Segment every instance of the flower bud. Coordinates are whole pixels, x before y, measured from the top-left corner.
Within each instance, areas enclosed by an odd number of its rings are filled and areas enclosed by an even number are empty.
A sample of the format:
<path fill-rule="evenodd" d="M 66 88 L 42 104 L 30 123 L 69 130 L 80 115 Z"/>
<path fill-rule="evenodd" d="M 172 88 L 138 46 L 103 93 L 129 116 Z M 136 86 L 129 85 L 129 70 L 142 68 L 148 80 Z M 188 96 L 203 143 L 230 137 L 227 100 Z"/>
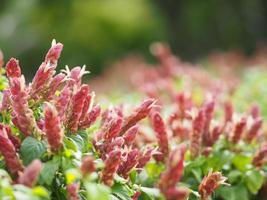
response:
<path fill-rule="evenodd" d="M 123 135 L 124 141 L 125 139 L 125 144 L 129 146 L 132 145 L 138 132 L 139 127 L 137 125 L 132 127 Z"/>
<path fill-rule="evenodd" d="M 50 62 L 52 64 L 57 64 L 57 62 L 59 58 L 63 48 L 63 44 L 59 43 L 56 43 L 55 39 L 54 41 L 53 39 L 51 47 L 48 51 L 46 55 L 45 60 L 46 63 Z"/>
<path fill-rule="evenodd" d="M 89 112 L 84 120 L 85 121 L 80 122 L 79 129 L 85 129 L 90 127 L 97 119 L 99 117 L 101 113 L 101 109 L 99 105 L 95 105 L 97 106 L 94 106 L 90 112 Z"/>
<path fill-rule="evenodd" d="M 259 149 L 255 154 L 253 158 L 252 164 L 256 167 L 261 168 L 267 161 L 267 145 L 265 145 Z"/>
<path fill-rule="evenodd" d="M 245 117 L 242 117 L 235 125 L 234 130 L 231 135 L 230 137 L 230 141 L 236 144 L 241 138 L 243 133 L 246 126 L 247 120 Z"/>
<path fill-rule="evenodd" d="M 12 78 L 16 77 L 20 77 L 21 75 L 21 69 L 19 65 L 19 61 L 14 58 L 12 58 L 7 62 L 6 67 L 6 69 L 7 77 Z"/>

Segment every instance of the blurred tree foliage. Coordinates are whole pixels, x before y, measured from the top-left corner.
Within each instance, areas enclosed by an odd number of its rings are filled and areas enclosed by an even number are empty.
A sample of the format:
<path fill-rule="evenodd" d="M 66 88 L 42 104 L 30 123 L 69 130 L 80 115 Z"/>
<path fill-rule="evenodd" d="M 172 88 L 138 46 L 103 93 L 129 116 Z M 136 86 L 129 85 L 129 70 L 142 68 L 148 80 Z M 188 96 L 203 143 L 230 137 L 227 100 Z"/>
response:
<path fill-rule="evenodd" d="M 40 63 L 52 39 L 55 38 L 66 45 L 59 66 L 67 64 L 71 66 L 87 64 L 94 75 L 100 72 L 103 66 L 107 66 L 110 61 L 117 59 L 131 52 L 137 52 L 147 56 L 149 55 L 148 47 L 153 41 L 162 40 L 169 42 L 177 54 L 187 59 L 192 59 L 200 57 L 215 49 L 229 50 L 233 48 L 241 49 L 250 52 L 254 50 L 258 42 L 265 41 L 267 34 L 267 0 L 261 0 L 49 0 L 0 0 L 0 46 L 3 50 L 7 58 L 14 56 L 21 60 L 21 64 L 28 72 L 29 77 L 33 76 L 32 69 L 37 67 L 35 63 Z"/>
<path fill-rule="evenodd" d="M 63 43 L 65 46 L 60 64 L 62 67 L 66 64 L 71 66 L 87 64 L 89 69 L 95 74 L 99 72 L 102 66 L 105 66 L 105 62 L 126 55 L 130 52 L 138 52 L 149 55 L 148 48 L 149 44 L 156 40 L 160 40 L 164 38 L 164 29 L 162 19 L 151 2 L 142 0 L 87 0 L 89 1 L 81 0 L 55 0 L 51 1 L 41 0 L 8 0 L 6 1 L 0 0 L 1 9 L 0 12 L 0 46 L 4 51 L 6 57 L 15 56 L 19 58 L 23 67 L 28 69 L 29 77 L 32 76 L 31 71 L 35 64 L 41 61 L 53 38 Z"/>
<path fill-rule="evenodd" d="M 258 45 L 262 45 L 262 42 L 266 42 L 267 32 L 267 0 L 155 0 L 158 4 L 163 14 L 166 19 L 168 31 L 168 37 L 171 45 L 176 52 L 183 57 L 190 59 L 203 56 L 213 50 L 221 49 L 224 50 L 238 49 L 243 50 L 247 53 L 251 53 Z"/>

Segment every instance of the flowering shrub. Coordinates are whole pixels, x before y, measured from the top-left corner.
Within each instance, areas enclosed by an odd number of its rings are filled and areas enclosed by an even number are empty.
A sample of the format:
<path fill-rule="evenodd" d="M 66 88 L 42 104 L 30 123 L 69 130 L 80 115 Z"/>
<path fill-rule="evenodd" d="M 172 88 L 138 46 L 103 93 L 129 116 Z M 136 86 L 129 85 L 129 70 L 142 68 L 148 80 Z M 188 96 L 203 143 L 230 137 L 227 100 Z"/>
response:
<path fill-rule="evenodd" d="M 200 83 L 203 79 L 197 76 L 192 68 L 188 68 L 184 71 L 179 66 L 184 64 L 179 61 L 163 46 L 154 46 L 153 51 L 160 61 L 161 68 L 151 69 L 152 73 L 142 80 L 141 91 L 148 95 L 147 99 L 133 107 L 126 102 L 118 106 L 108 107 L 98 104 L 94 93 L 88 85 L 82 83 L 82 76 L 87 73 L 84 67 L 67 68 L 57 75 L 56 69 L 63 45 L 54 41 L 51 46 L 32 81 L 27 85 L 18 60 L 11 58 L 6 64 L 5 70 L 1 65 L 1 87 L 2 91 L 0 135 L 0 199 L 57 199 L 76 200 L 80 199 L 121 200 L 137 199 L 152 200 L 160 199 L 173 200 L 197 199 L 204 200 L 240 200 L 259 199 L 266 189 L 267 157 L 267 145 L 263 131 L 263 121 L 258 107 L 253 105 L 250 112 L 242 113 L 235 112 L 226 90 L 211 89 L 212 79 L 208 85 L 202 84 L 202 91 L 208 95 L 200 100 L 194 99 L 194 86 L 186 87 L 177 93 L 171 84 L 186 71 Z M 0 64 L 3 65 L 3 57 L 0 53 Z"/>

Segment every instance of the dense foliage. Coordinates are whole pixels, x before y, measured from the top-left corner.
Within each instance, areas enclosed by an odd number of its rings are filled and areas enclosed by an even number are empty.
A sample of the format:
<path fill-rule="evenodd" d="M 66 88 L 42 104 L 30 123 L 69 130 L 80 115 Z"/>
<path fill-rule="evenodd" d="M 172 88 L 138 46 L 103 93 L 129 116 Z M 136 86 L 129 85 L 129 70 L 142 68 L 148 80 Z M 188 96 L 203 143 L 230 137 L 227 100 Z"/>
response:
<path fill-rule="evenodd" d="M 119 200 L 139 199 L 150 200 L 156 199 L 177 200 L 193 199 L 238 200 L 259 199 L 266 194 L 267 166 L 267 145 L 263 131 L 263 119 L 258 106 L 254 104 L 242 113 L 237 112 L 231 100 L 233 86 L 231 81 L 220 81 L 201 70 L 181 61 L 172 55 L 166 45 L 157 44 L 152 47 L 152 51 L 160 61 L 159 65 L 153 68 L 146 68 L 136 72 L 134 81 L 140 97 L 147 96 L 145 100 L 134 106 L 135 94 L 129 102 L 126 97 L 124 102 L 118 105 L 97 104 L 95 94 L 87 84 L 82 84 L 82 76 L 88 73 L 84 67 L 67 68 L 57 75 L 56 69 L 63 45 L 54 41 L 31 82 L 26 85 L 18 60 L 11 58 L 3 69 L 3 55 L 0 55 L 2 101 L 1 106 L 0 145 L 1 158 L 0 167 L 0 199 L 40 200 L 49 199 L 76 200 L 80 199 Z M 102 83 L 109 80 L 101 79 Z M 239 94 L 243 94 L 242 89 Z"/>

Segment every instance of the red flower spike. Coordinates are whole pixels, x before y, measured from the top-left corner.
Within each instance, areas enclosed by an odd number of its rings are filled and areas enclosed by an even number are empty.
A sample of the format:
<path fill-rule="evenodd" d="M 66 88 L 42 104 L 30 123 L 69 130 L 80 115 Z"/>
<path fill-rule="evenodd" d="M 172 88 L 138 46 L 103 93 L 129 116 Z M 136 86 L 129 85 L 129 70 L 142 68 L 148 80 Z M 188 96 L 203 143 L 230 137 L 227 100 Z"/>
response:
<path fill-rule="evenodd" d="M 260 168 L 264 166 L 263 165 L 267 162 L 267 146 L 266 143 L 263 147 L 256 152 L 253 158 L 252 164 L 256 167 Z"/>
<path fill-rule="evenodd" d="M 207 175 L 209 176 L 204 177 L 204 178 L 199 186 L 199 193 L 201 196 L 201 200 L 210 200 L 211 198 L 212 193 L 221 185 L 223 184 L 227 184 L 224 182 L 228 179 L 227 178 L 223 176 L 220 172 L 211 172 Z"/>
<path fill-rule="evenodd" d="M 192 131 L 190 141 L 191 139 L 190 149 L 191 157 L 194 158 L 199 154 L 201 145 L 202 134 L 204 126 L 204 122 L 205 118 L 204 112 L 201 108 L 201 111 L 200 109 L 197 116 L 193 121 L 193 129 Z"/>
<path fill-rule="evenodd" d="M 56 152 L 62 148 L 63 144 L 63 139 L 64 133 L 61 127 L 60 118 L 55 108 L 52 104 L 48 103 L 46 103 L 44 110 L 45 119 L 44 130 L 45 131 L 48 142 L 49 145 L 52 152 Z"/>
<path fill-rule="evenodd" d="M 112 151 L 108 154 L 107 160 L 106 158 L 105 162 L 105 166 L 102 172 L 102 174 L 101 178 L 104 184 L 106 184 L 108 186 L 112 186 L 113 184 L 113 179 L 116 173 L 120 163 L 121 162 L 122 154 L 121 150 L 116 150 L 116 149 Z"/>
<path fill-rule="evenodd" d="M 58 112 L 60 117 L 63 118 L 64 116 L 70 101 L 71 95 L 71 89 L 70 91 L 69 87 L 65 86 L 61 92 L 61 93 L 57 100 L 56 101 L 56 108 Z"/>
<path fill-rule="evenodd" d="M 189 191 L 188 190 L 184 188 L 180 188 L 178 189 L 174 187 L 173 187 L 169 189 L 165 192 L 164 191 L 164 195 L 166 199 L 167 200 L 186 200 L 189 194 Z"/>
<path fill-rule="evenodd" d="M 8 137 L 6 132 L 4 131 L 6 130 L 0 130 L 0 151 L 4 158 L 6 166 L 8 170 L 13 176 L 17 176 L 19 173 L 19 172 L 23 171 L 23 167 L 21 162 L 19 159 L 14 146 Z"/>
<path fill-rule="evenodd" d="M 219 126 L 215 126 L 212 130 L 211 133 L 211 137 L 212 139 L 210 145 L 211 146 L 218 140 L 222 132 L 222 128 L 218 125 Z"/>
<path fill-rule="evenodd" d="M 77 132 L 79 124 L 79 121 L 82 114 L 83 106 L 85 100 L 88 94 L 89 90 L 89 86 L 87 85 L 82 85 L 81 87 L 72 98 L 70 104 L 71 108 L 67 118 L 66 125 L 71 132 L 73 133 Z"/>
<path fill-rule="evenodd" d="M 124 142 L 124 141 L 123 137 L 117 137 L 115 138 L 110 142 L 104 144 L 104 151 L 107 153 L 111 152 L 112 150 L 117 148 L 119 149 L 123 146 Z"/>
<path fill-rule="evenodd" d="M 181 177 L 183 172 L 184 162 L 185 146 L 180 147 L 182 148 L 177 148 L 171 152 L 167 163 L 167 168 L 162 174 L 159 181 L 159 187 L 161 191 L 163 194 L 168 191 L 168 189 L 175 187 L 176 183 L 180 180 Z"/>
<path fill-rule="evenodd" d="M 32 188 L 36 183 L 38 179 L 38 177 L 40 173 L 42 168 L 42 164 L 40 160 L 34 160 L 24 171 L 19 177 L 18 179 L 18 183 L 26 186 Z"/>
<path fill-rule="evenodd" d="M 2 111 L 9 110 L 11 106 L 11 94 L 9 89 L 5 89 L 7 90 L 3 90 L 3 94 L 0 110 Z"/>
<path fill-rule="evenodd" d="M 247 134 L 246 133 L 246 137 L 245 140 L 249 143 L 251 143 L 255 137 L 256 139 L 258 135 L 258 133 L 259 131 L 262 126 L 262 122 L 263 122 L 261 118 L 255 118 L 252 125 L 249 130 Z"/>
<path fill-rule="evenodd" d="M 19 137 L 16 136 L 12 134 L 11 128 L 7 125 L 1 124 L 0 122 L 0 128 L 1 130 L 6 132 L 9 139 L 12 143 L 14 146 L 17 152 L 18 152 L 20 148 L 21 142 L 19 138 Z"/>
<path fill-rule="evenodd" d="M 242 117 L 239 122 L 236 123 L 235 126 L 234 130 L 230 138 L 230 141 L 236 144 L 237 143 L 238 143 L 241 138 L 243 133 L 246 126 L 247 120 L 245 117 Z"/>
<path fill-rule="evenodd" d="M 69 185 L 67 185 L 67 200 L 80 200 L 80 198 L 78 194 L 79 188 L 80 187 L 78 183 L 73 183 Z"/>
<path fill-rule="evenodd" d="M 225 119 L 225 124 L 228 122 L 232 121 L 234 110 L 232 103 L 229 101 L 224 104 Z"/>
<path fill-rule="evenodd" d="M 206 144 L 210 142 L 209 140 L 211 140 L 210 129 L 209 131 L 210 127 L 210 124 L 213 117 L 214 112 L 215 102 L 213 101 L 209 101 L 211 102 L 206 103 L 206 105 L 204 105 L 204 112 L 205 116 L 204 131 L 202 137 L 204 144 Z"/>
<path fill-rule="evenodd" d="M 96 170 L 95 164 L 94 162 L 94 158 L 90 156 L 85 156 L 82 161 L 81 168 L 80 167 L 82 175 L 85 176 L 90 174 Z"/>
<path fill-rule="evenodd" d="M 149 162 L 153 155 L 156 155 L 157 153 L 155 149 L 151 147 L 148 147 L 142 154 L 141 152 L 138 159 L 138 163 L 136 167 L 136 168 L 140 169 L 144 168 L 147 163 Z"/>
<path fill-rule="evenodd" d="M 125 139 L 125 144 L 129 146 L 131 146 L 133 143 L 135 139 L 138 132 L 139 127 L 137 125 L 132 127 L 123 135 L 124 141 Z"/>
<path fill-rule="evenodd" d="M 121 164 L 120 169 L 119 167 L 118 173 L 122 175 L 125 179 L 127 179 L 131 170 L 136 166 L 138 162 L 139 151 L 138 149 L 134 149 L 132 150 L 127 154 L 127 158 L 125 162 Z"/>
<path fill-rule="evenodd" d="M 101 109 L 99 105 L 97 105 L 92 108 L 92 109 L 87 115 L 84 121 L 82 122 L 80 122 L 79 129 L 84 129 L 89 128 L 94 122 L 95 124 L 95 122 L 100 115 L 101 113 Z"/>
<path fill-rule="evenodd" d="M 7 62 L 6 67 L 6 69 L 7 77 L 12 78 L 16 77 L 20 77 L 21 75 L 21 69 L 19 65 L 19 61 L 14 58 L 12 58 Z"/>
<path fill-rule="evenodd" d="M 34 133 L 38 128 L 36 124 L 33 112 L 29 107 L 28 102 L 28 98 L 29 96 L 26 90 L 25 81 L 24 77 L 22 76 L 19 78 L 15 77 L 10 79 L 10 89 L 11 93 L 12 107 L 14 112 L 12 121 L 16 121 L 15 125 L 16 125 L 25 136 L 28 136 Z"/>
<path fill-rule="evenodd" d="M 156 133 L 157 141 L 158 139 L 159 151 L 163 154 L 159 155 L 156 155 L 156 160 L 161 161 L 163 161 L 165 156 L 166 157 L 167 157 L 169 152 L 168 141 L 168 137 L 166 127 L 164 122 L 160 114 L 161 113 L 155 112 L 152 116 L 152 124 L 153 128 Z"/>
<path fill-rule="evenodd" d="M 50 62 L 52 64 L 56 65 L 61 53 L 63 48 L 63 44 L 59 43 L 56 43 L 55 39 L 54 41 L 53 39 L 51 47 L 48 51 L 46 55 L 45 60 L 46 63 Z"/>
<path fill-rule="evenodd" d="M 81 116 L 79 120 L 81 122 L 83 122 L 85 120 L 86 116 L 88 113 L 91 103 L 92 97 L 93 99 L 94 94 L 88 94 L 85 99 L 83 106 L 83 108 Z"/>
<path fill-rule="evenodd" d="M 35 75 L 32 81 L 30 92 L 31 97 L 35 99 L 39 99 L 43 97 L 49 88 L 49 83 L 50 83 L 55 72 L 56 65 L 52 65 L 51 63 L 47 63 L 43 62 L 40 66 Z"/>
<path fill-rule="evenodd" d="M 177 102 L 179 109 L 179 113 L 180 111 L 179 115 L 181 119 L 184 119 L 186 115 L 186 111 L 191 109 L 192 107 L 192 100 L 190 96 L 185 94 L 186 93 L 183 92 L 179 93 L 176 97 L 176 104 Z"/>
<path fill-rule="evenodd" d="M 90 72 L 86 71 L 86 67 L 85 64 L 82 68 L 78 66 L 73 68 L 71 72 L 67 66 L 65 71 L 69 77 L 70 78 L 68 82 L 68 86 L 73 87 L 75 85 L 76 87 L 80 87 L 81 83 L 82 76 L 89 73 Z"/>
<path fill-rule="evenodd" d="M 256 104 L 254 104 L 251 108 L 250 112 L 253 119 L 259 118 L 260 116 L 260 109 L 258 105 Z"/>
<path fill-rule="evenodd" d="M 144 101 L 140 106 L 136 108 L 130 116 L 126 117 L 121 131 L 121 135 L 125 133 L 128 129 L 135 125 L 140 121 L 146 117 L 148 116 L 156 101 L 153 99 L 148 99 Z"/>
<path fill-rule="evenodd" d="M 121 119 L 123 118 L 117 117 L 110 121 L 108 130 L 106 132 L 104 136 L 104 139 L 107 141 L 112 141 L 110 140 L 118 136 L 122 127 L 123 120 Z"/>
<path fill-rule="evenodd" d="M 46 101 L 52 100 L 56 92 L 64 82 L 66 77 L 63 73 L 60 73 L 58 74 L 52 79 L 50 85 L 49 83 L 49 88 L 45 95 L 44 96 Z"/>

